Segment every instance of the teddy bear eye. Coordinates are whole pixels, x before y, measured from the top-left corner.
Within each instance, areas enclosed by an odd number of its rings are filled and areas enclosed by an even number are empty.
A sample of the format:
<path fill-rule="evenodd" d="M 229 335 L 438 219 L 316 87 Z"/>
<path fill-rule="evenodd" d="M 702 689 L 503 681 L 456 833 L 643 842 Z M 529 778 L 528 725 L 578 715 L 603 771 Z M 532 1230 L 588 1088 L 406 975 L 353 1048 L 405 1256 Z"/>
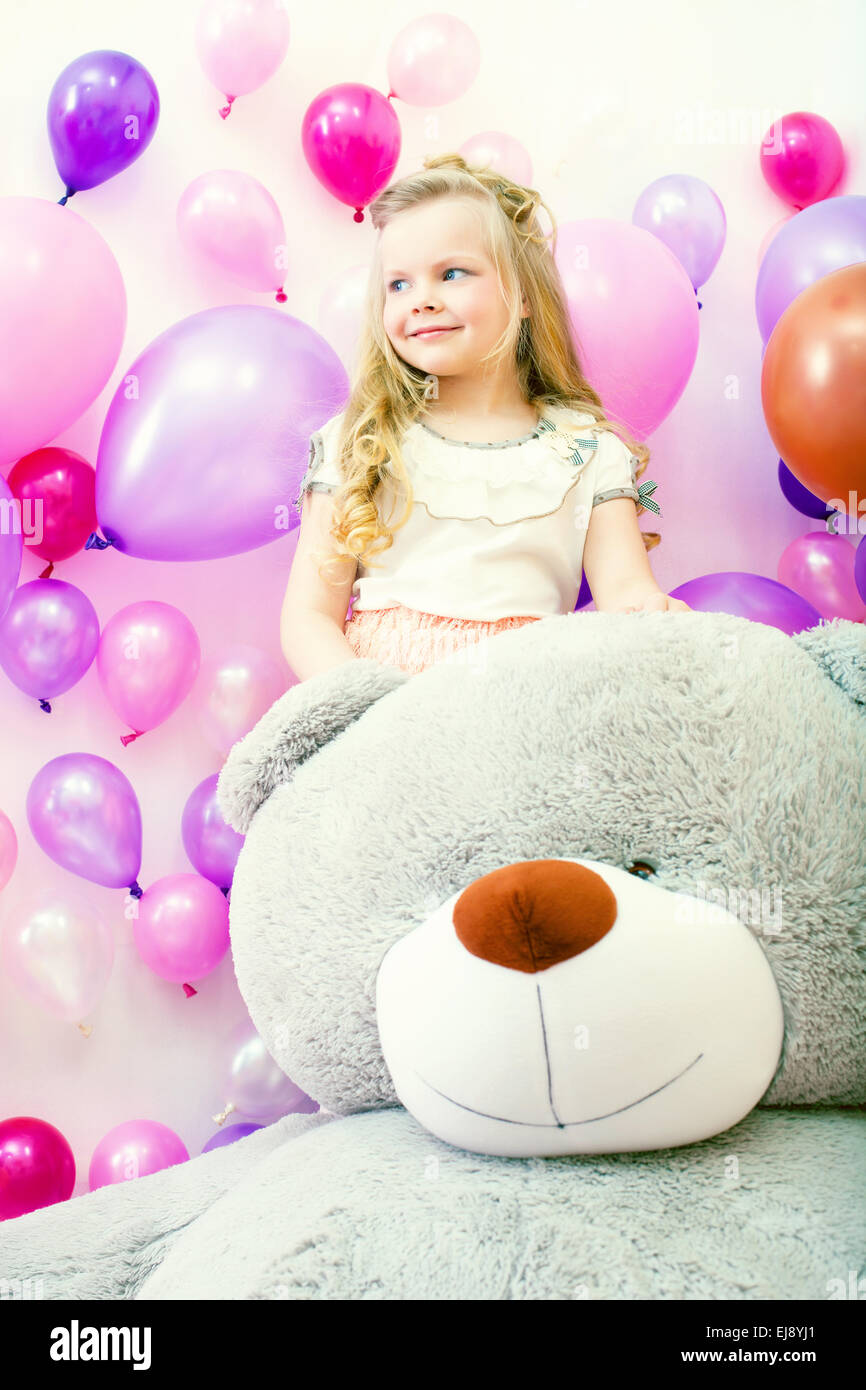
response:
<path fill-rule="evenodd" d="M 644 860 L 637 860 L 626 870 L 633 875 L 648 878 L 654 876 L 656 872 L 656 868 L 654 864 Z"/>

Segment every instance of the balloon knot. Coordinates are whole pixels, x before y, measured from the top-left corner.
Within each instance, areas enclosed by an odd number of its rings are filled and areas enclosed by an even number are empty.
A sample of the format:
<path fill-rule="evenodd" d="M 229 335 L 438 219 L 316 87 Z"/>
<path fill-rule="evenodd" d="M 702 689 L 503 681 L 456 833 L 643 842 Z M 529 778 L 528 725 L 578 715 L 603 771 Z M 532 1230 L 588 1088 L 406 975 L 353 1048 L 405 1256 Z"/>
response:
<path fill-rule="evenodd" d="M 699 301 L 698 300 L 697 306 L 700 311 L 702 308 L 702 303 Z"/>
<path fill-rule="evenodd" d="M 363 222 L 364 218 L 364 214 L 361 208 L 357 208 L 353 216 L 353 220 L 357 223 Z"/>
<path fill-rule="evenodd" d="M 197 992 L 189 983 L 183 983 L 183 988 L 187 998 L 197 994 Z"/>
<path fill-rule="evenodd" d="M 59 205 L 65 206 L 69 198 L 74 197 L 75 190 L 67 186 L 65 191 L 65 195 L 60 199 L 58 201 Z"/>
<path fill-rule="evenodd" d="M 94 549 L 103 550 L 114 544 L 113 540 L 100 537 L 97 532 L 92 532 L 84 546 L 85 550 Z"/>
<path fill-rule="evenodd" d="M 230 885 L 228 886 L 221 886 L 221 890 L 227 899 L 230 891 Z"/>
<path fill-rule="evenodd" d="M 386 99 L 390 101 L 394 97 L 399 95 L 391 89 L 387 95 Z"/>
<path fill-rule="evenodd" d="M 136 881 L 129 888 L 129 894 L 138 900 L 143 896 L 143 891 Z"/>
<path fill-rule="evenodd" d="M 44 570 L 40 573 L 39 578 L 49 578 L 53 572 L 54 566 L 54 562 L 51 560 Z"/>
<path fill-rule="evenodd" d="M 50 702 L 46 699 L 43 698 L 39 700 L 40 707 L 43 711 L 48 713 L 52 712 Z"/>
<path fill-rule="evenodd" d="M 213 1122 L 221 1126 L 224 1123 L 229 1113 L 235 1110 L 234 1102 L 230 1102 L 223 1112 L 221 1112 L 217 1115 L 212 1116 Z"/>
<path fill-rule="evenodd" d="M 280 288 L 276 293 L 275 298 L 277 303 L 284 303 L 287 301 L 287 297 L 283 290 L 281 286 Z"/>
<path fill-rule="evenodd" d="M 147 731 L 135 731 L 135 732 L 121 736 L 120 739 L 121 743 L 125 746 L 136 739 L 141 736 L 142 733 Z"/>
<path fill-rule="evenodd" d="M 232 95 L 227 95 L 227 105 L 219 109 L 219 113 L 224 120 L 230 113 L 232 106 L 232 104 L 236 98 Z"/>
<path fill-rule="evenodd" d="M 85 1037 L 89 1037 L 92 1032 L 92 1025 L 86 1025 L 80 1022 L 76 1026 Z"/>

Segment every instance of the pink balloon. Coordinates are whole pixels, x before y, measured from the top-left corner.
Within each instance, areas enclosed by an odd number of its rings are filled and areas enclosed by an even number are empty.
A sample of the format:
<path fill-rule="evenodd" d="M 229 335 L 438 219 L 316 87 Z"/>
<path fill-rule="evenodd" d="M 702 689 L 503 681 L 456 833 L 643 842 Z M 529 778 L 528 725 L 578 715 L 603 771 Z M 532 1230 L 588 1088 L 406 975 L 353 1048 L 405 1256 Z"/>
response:
<path fill-rule="evenodd" d="M 144 892 L 138 904 L 138 915 L 133 921 L 133 935 L 139 954 L 151 970 L 164 979 L 178 983 L 205 976 L 219 964 L 229 947 L 229 910 L 226 896 L 215 884 L 196 873 L 168 875 L 158 880 Z"/>
<path fill-rule="evenodd" d="M 834 126 L 822 116 L 807 112 L 793 112 L 775 121 L 762 142 L 760 156 L 761 170 L 769 186 L 782 198 L 799 210 L 827 197 L 840 181 L 845 167 L 845 155 L 841 140 Z"/>
<path fill-rule="evenodd" d="M 158 726 L 174 712 L 190 692 L 199 670 L 201 656 L 199 640 L 194 627 L 186 615 L 172 605 L 156 600 L 144 600 L 124 607 L 106 624 L 100 637 L 97 658 L 98 675 L 105 694 L 116 713 L 139 734 Z M 121 737 L 124 744 L 133 740 L 131 735 Z"/>
<path fill-rule="evenodd" d="M 71 1196 L 75 1183 L 75 1162 L 71 1147 L 61 1132 L 46 1121 L 30 1116 L 16 1116 L 0 1121 L 0 1220 L 7 1220 L 67 1199 Z"/>
<path fill-rule="evenodd" d="M 13 824 L 3 811 L 0 811 L 0 892 L 4 889 L 10 880 L 16 866 L 18 854 L 18 846 L 16 833 Z"/>
<path fill-rule="evenodd" d="M 98 1144 L 92 1156 L 89 1169 L 89 1190 L 93 1191 L 103 1186 L 136 1179 L 188 1160 L 189 1153 L 177 1134 L 165 1125 L 151 1120 L 133 1120 L 121 1124 L 109 1131 Z"/>
<path fill-rule="evenodd" d="M 108 982 L 114 961 L 114 938 L 111 930 L 97 911 L 84 901 L 64 892 L 27 900 L 6 914 L 0 932 L 0 946 L 4 966 L 17 988 L 43 1010 L 67 1022 L 78 1023 L 96 1007 Z"/>
<path fill-rule="evenodd" d="M 507 133 L 488 130 L 472 136 L 459 147 L 459 152 L 470 165 L 480 167 L 489 167 L 513 181 L 524 186 L 531 186 L 533 170 L 529 153 L 519 141 Z"/>
<path fill-rule="evenodd" d="M 415 18 L 396 35 L 389 54 L 387 69 L 392 94 L 415 106 L 435 106 L 447 103 L 463 95 L 474 81 L 480 68 L 481 54 L 479 41 L 471 28 L 453 14 L 432 13 Z"/>
<path fill-rule="evenodd" d="M 778 577 L 781 582 L 808 600 L 825 619 L 842 618 L 857 622 L 866 620 L 866 606 L 858 590 L 855 578 L 856 549 L 843 537 L 824 531 L 814 531 L 796 538 L 781 555 L 778 566 Z"/>
<path fill-rule="evenodd" d="M 353 362 L 357 348 L 369 277 L 369 266 L 357 265 L 344 271 L 326 287 L 320 299 L 319 314 L 319 331 L 335 350 L 345 366 Z"/>
<path fill-rule="evenodd" d="M 343 83 L 324 89 L 308 106 L 302 122 L 302 145 L 309 167 L 325 188 L 343 203 L 355 208 L 354 221 L 363 221 L 363 207 L 387 185 L 396 166 L 401 147 L 401 132 L 398 118 L 390 102 L 375 89 L 360 83 Z"/>
<path fill-rule="evenodd" d="M 282 694 L 298 681 L 289 676 L 287 668 L 260 649 L 236 643 L 224 649 L 203 666 L 197 689 L 201 729 L 208 742 L 226 756 L 235 743 L 247 733 Z"/>
<path fill-rule="evenodd" d="M 699 339 L 699 313 L 694 289 L 680 261 L 662 241 L 640 227 L 610 219 L 590 219 L 561 224 L 554 253 L 570 311 L 577 350 L 587 379 L 599 394 L 609 415 L 623 423 L 641 440 L 651 434 L 673 409 L 686 387 L 696 359 Z"/>
<path fill-rule="evenodd" d="M 228 115 L 235 97 L 257 89 L 274 74 L 286 55 L 289 42 L 289 19 L 280 0 L 207 0 L 199 11 L 195 31 L 195 45 L 202 68 L 213 84 L 228 97 L 228 105 L 219 111 L 224 118 Z"/>
<path fill-rule="evenodd" d="M 52 440 L 75 421 L 100 394 L 117 363 L 126 327 L 126 296 L 120 268 L 108 245 L 94 228 L 71 209 L 36 197 L 0 197 L 0 357 L 4 364 L 0 377 L 0 465 L 13 462 Z"/>
<path fill-rule="evenodd" d="M 759 270 L 765 255 L 771 243 L 777 234 L 782 228 L 797 213 L 791 212 L 786 214 L 772 225 L 767 232 L 761 242 L 757 255 L 757 263 Z"/>
<path fill-rule="evenodd" d="M 208 261 L 237 282 L 252 290 L 277 290 L 277 302 L 286 302 L 282 287 L 285 271 L 286 236 L 283 220 L 276 202 L 266 188 L 252 176 L 237 170 L 214 170 L 199 176 L 190 183 L 179 200 L 176 217 L 179 236 L 188 250 Z"/>

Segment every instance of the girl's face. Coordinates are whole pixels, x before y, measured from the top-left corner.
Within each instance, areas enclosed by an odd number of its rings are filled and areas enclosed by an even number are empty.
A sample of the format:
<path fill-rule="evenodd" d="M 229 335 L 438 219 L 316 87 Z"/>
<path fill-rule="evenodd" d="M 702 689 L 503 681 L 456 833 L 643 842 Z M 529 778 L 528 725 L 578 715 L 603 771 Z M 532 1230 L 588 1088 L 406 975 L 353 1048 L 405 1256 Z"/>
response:
<path fill-rule="evenodd" d="M 382 230 L 380 244 L 385 293 L 383 326 L 394 349 L 407 364 L 435 375 L 471 375 L 507 326 L 509 317 L 496 269 L 485 251 L 478 211 L 457 198 L 439 198 L 400 213 Z"/>

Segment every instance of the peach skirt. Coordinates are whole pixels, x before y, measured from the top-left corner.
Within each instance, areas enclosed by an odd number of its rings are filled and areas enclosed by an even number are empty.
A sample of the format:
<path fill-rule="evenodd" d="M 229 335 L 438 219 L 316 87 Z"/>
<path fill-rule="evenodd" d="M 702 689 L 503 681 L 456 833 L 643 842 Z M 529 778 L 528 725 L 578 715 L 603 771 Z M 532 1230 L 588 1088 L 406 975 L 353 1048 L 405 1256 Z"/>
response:
<path fill-rule="evenodd" d="M 400 605 L 393 608 L 354 610 L 344 625 L 344 633 L 356 656 L 370 658 L 395 666 L 411 675 L 420 673 L 429 666 L 442 662 L 473 664 L 483 663 L 486 642 L 500 632 L 541 620 L 531 616 L 514 616 L 492 621 L 470 620 L 431 614 Z"/>

